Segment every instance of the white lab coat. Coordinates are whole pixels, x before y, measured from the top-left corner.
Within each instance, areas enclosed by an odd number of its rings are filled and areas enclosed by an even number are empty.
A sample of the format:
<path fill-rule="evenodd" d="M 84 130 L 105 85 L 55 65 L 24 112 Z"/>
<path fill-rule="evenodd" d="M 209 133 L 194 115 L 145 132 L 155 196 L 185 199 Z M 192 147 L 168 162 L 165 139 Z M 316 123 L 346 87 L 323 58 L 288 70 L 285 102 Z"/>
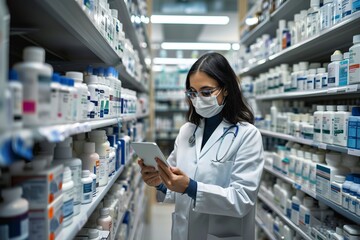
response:
<path fill-rule="evenodd" d="M 198 183 L 196 201 L 192 200 L 187 194 L 174 193 L 168 189 L 166 195 L 158 192 L 158 199 L 167 202 L 175 202 L 175 211 L 172 216 L 172 240 L 211 240 L 215 239 L 238 240 L 255 240 L 255 206 L 259 185 L 264 163 L 261 133 L 250 123 L 238 123 L 239 130 L 237 136 L 222 163 L 214 162 L 221 141 L 218 141 L 226 128 L 233 124 L 222 121 L 205 144 L 201 150 L 204 127 L 204 119 L 195 133 L 196 141 L 195 146 L 190 146 L 188 141 L 196 126 L 191 123 L 187 123 L 182 126 L 176 139 L 174 149 L 168 159 L 169 164 L 179 168 Z M 227 134 L 219 151 L 219 159 L 223 156 L 229 147 L 233 138 L 233 134 Z M 235 128 L 230 129 L 233 133 Z"/>

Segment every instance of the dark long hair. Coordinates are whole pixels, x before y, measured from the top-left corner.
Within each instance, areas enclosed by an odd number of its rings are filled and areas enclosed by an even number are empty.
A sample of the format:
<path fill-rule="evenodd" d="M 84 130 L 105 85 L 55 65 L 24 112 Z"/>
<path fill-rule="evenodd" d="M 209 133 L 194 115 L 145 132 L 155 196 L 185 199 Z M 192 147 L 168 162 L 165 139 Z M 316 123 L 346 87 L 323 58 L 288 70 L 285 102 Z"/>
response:
<path fill-rule="evenodd" d="M 221 113 L 224 119 L 233 125 L 239 122 L 248 122 L 252 124 L 254 123 L 254 116 L 241 92 L 239 80 L 225 57 L 220 54 L 215 52 L 211 52 L 203 55 L 194 63 L 187 74 L 186 83 L 186 90 L 190 89 L 190 76 L 199 71 L 204 73 L 213 79 L 217 81 L 219 85 L 222 89 L 226 90 L 228 94 L 225 99 L 226 103 Z M 188 98 L 189 108 L 187 115 L 187 119 L 192 123 L 198 125 L 202 117 L 196 113 L 195 109 L 190 100 Z"/>

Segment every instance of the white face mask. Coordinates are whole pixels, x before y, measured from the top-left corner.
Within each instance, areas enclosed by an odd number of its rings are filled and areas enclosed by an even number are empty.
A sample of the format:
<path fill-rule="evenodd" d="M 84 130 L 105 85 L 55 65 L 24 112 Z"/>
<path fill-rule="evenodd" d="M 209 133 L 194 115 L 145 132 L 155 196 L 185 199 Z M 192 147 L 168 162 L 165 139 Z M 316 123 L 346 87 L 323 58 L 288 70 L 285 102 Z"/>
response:
<path fill-rule="evenodd" d="M 205 118 L 210 118 L 216 115 L 221 112 L 225 104 L 219 105 L 217 100 L 217 96 L 221 93 L 219 91 L 219 94 L 215 96 L 205 97 L 200 96 L 196 97 L 193 99 L 191 99 L 191 101 L 197 113 L 201 116 Z"/>

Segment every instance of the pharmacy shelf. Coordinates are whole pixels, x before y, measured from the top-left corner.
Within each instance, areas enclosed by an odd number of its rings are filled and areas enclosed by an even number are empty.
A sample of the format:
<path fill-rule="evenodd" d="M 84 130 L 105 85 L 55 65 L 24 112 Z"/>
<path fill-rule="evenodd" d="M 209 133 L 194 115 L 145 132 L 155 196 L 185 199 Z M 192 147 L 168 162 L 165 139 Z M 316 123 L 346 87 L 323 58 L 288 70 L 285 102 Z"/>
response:
<path fill-rule="evenodd" d="M 277 239 L 269 229 L 268 229 L 260 218 L 260 217 L 256 215 L 255 217 L 255 221 L 258 226 L 263 230 L 270 240 L 277 240 Z"/>
<path fill-rule="evenodd" d="M 119 79 L 120 79 L 122 83 L 122 87 L 130 88 L 131 89 L 139 92 L 144 93 L 148 92 L 148 88 L 145 83 L 141 82 L 137 80 L 128 73 L 125 68 L 122 64 L 121 64 L 116 67 L 119 73 Z"/>
<path fill-rule="evenodd" d="M 267 136 L 286 140 L 294 142 L 319 148 L 319 149 L 330 150 L 343 153 L 347 153 L 347 154 L 356 156 L 360 156 L 360 150 L 334 145 L 324 143 L 311 140 L 307 139 L 299 138 L 285 134 L 273 132 L 268 130 L 260 129 L 259 130 L 263 136 Z"/>
<path fill-rule="evenodd" d="M 343 216 L 349 219 L 358 224 L 360 224 L 360 217 L 357 215 L 331 201 L 328 200 L 321 196 L 317 196 L 317 200 L 324 203 L 325 204 Z"/>
<path fill-rule="evenodd" d="M 240 38 L 240 43 L 247 46 L 255 42 L 257 37 L 261 37 L 264 33 L 268 34 L 272 37 L 276 37 L 276 30 L 278 27 L 278 21 L 282 19 L 288 21 L 293 19 L 295 14 L 305 9 L 307 10 L 310 6 L 308 1 L 288 0 L 284 3 L 276 10 L 266 19 L 257 26 L 250 32 L 246 33 L 245 35 Z"/>
<path fill-rule="evenodd" d="M 171 85 L 165 86 L 167 85 L 163 85 L 161 86 L 157 86 L 156 85 L 155 90 L 163 91 L 178 90 L 184 90 L 185 92 L 185 86 L 177 86 Z"/>
<path fill-rule="evenodd" d="M 9 8 L 11 15 L 11 31 L 18 32 L 21 28 L 22 34 L 12 37 L 13 45 L 18 47 L 11 48 L 12 55 L 21 56 L 23 47 L 29 45 L 29 41 L 32 45 L 38 45 L 44 48 L 47 52 L 46 62 L 50 63 L 57 71 L 65 71 L 74 70 L 83 71 L 90 62 L 95 66 L 111 66 L 116 67 L 119 72 L 119 77 L 122 82 L 123 86 L 142 92 L 146 92 L 147 88 L 128 74 L 123 65 L 120 58 L 114 50 L 75 0 L 64 0 L 60 1 L 44 0 L 27 1 L 13 0 L 8 2 Z M 32 8 L 32 12 L 27 10 Z M 124 1 L 117 0 L 119 3 Z"/>
<path fill-rule="evenodd" d="M 173 108 L 173 109 L 171 108 L 169 109 L 157 109 L 156 112 L 158 114 L 167 114 L 180 113 L 184 113 L 188 111 L 188 109 Z"/>
<path fill-rule="evenodd" d="M 126 210 L 125 211 L 125 212 L 120 213 L 122 214 L 120 218 L 118 218 L 118 222 L 116 224 L 115 229 L 114 227 L 115 236 L 117 236 L 118 232 L 120 228 L 119 228 L 123 221 L 124 216 L 125 218 Z M 132 193 L 134 192 L 131 192 L 126 201 L 125 205 L 125 209 L 129 209 L 129 206 L 134 194 Z"/>
<path fill-rule="evenodd" d="M 340 22 L 330 28 L 323 30 L 318 34 L 310 38 L 285 49 L 280 52 L 270 56 L 268 58 L 260 60 L 256 65 L 242 69 L 239 74 L 242 76 L 249 75 L 257 75 L 268 70 L 269 68 L 274 67 L 282 63 L 292 64 L 301 61 L 314 61 L 320 59 L 326 59 L 329 61 L 332 53 L 337 49 L 346 50 L 353 44 L 352 39 L 353 35 L 359 34 L 360 16 L 360 11 L 345 18 Z"/>
<path fill-rule="evenodd" d="M 132 22 L 131 21 L 131 17 L 126 4 L 124 0 L 109 0 L 110 7 L 118 10 L 118 14 L 120 22 L 124 25 L 123 26 L 126 38 L 128 38 L 131 42 L 135 50 L 137 50 L 139 55 L 140 61 L 144 68 L 145 67 L 146 67 L 145 59 L 142 47 L 135 30 L 135 28 Z"/>
<path fill-rule="evenodd" d="M 306 188 L 289 177 L 284 175 L 283 174 L 278 172 L 270 167 L 265 165 L 264 167 L 264 171 L 265 170 L 278 178 L 279 178 L 288 183 L 292 185 L 295 189 L 303 191 L 305 193 L 315 199 L 316 199 L 316 193 L 313 192 Z"/>
<path fill-rule="evenodd" d="M 73 239 L 80 230 L 85 224 L 90 216 L 104 197 L 110 189 L 122 172 L 124 168 L 124 166 L 120 166 L 122 167 L 109 179 L 107 186 L 99 187 L 98 190 L 97 195 L 95 196 L 90 204 L 81 205 L 81 209 L 79 214 L 78 215 L 73 217 L 73 224 L 70 225 L 66 227 L 61 231 L 58 239 Z"/>
<path fill-rule="evenodd" d="M 273 202 L 266 198 L 263 194 L 259 192 L 258 194 L 258 198 L 264 203 L 278 215 L 283 221 L 298 233 L 305 239 L 307 240 L 311 240 L 311 237 L 308 235 L 303 231 L 295 224 L 288 218 L 286 217 L 280 209 L 275 206 Z"/>
<path fill-rule="evenodd" d="M 144 206 L 143 202 L 145 199 L 145 195 L 143 191 L 142 191 L 141 196 L 140 196 L 136 206 L 138 207 L 137 210 L 135 217 L 135 219 L 131 228 L 128 240 L 133 240 L 136 238 L 134 238 L 138 230 L 139 224 L 143 222 L 141 220 L 145 209 Z M 142 189 L 143 190 L 143 186 Z"/>
<path fill-rule="evenodd" d="M 186 100 L 185 95 L 184 93 L 184 97 L 177 97 L 179 98 L 171 97 L 173 98 L 166 97 L 168 98 L 162 97 L 157 97 L 156 96 L 155 101 L 184 101 Z"/>
<path fill-rule="evenodd" d="M 360 84 L 353 84 L 355 85 L 351 85 L 339 87 L 333 87 L 325 89 L 319 89 L 303 91 L 290 92 L 273 94 L 268 94 L 261 96 L 256 96 L 255 99 L 258 100 L 268 100 L 285 99 L 310 98 L 326 96 L 326 97 L 330 96 L 345 95 L 349 98 L 349 95 L 354 95 L 356 98 L 360 92 Z"/>

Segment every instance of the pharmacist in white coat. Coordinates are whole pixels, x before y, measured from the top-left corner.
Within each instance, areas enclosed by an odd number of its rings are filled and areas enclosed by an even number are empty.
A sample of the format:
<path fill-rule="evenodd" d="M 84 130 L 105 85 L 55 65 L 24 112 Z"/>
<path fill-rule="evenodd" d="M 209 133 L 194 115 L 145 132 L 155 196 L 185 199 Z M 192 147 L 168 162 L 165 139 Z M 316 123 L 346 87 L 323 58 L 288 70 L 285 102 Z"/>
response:
<path fill-rule="evenodd" d="M 216 239 L 239 240 L 255 240 L 255 206 L 259 185 L 264 163 L 262 141 L 259 131 L 252 125 L 254 117 L 242 96 L 237 77 L 226 59 L 218 53 L 208 53 L 199 58 L 190 69 L 186 81 L 186 95 L 189 101 L 188 122 L 182 126 L 176 139 L 174 149 L 167 161 L 171 167 L 157 160 L 159 170 L 149 166 L 145 166 L 142 160 L 138 162 L 140 166 L 143 179 L 148 185 L 156 187 L 158 191 L 158 199 L 167 202 L 175 202 L 175 211 L 172 217 L 172 240 L 209 240 Z"/>

